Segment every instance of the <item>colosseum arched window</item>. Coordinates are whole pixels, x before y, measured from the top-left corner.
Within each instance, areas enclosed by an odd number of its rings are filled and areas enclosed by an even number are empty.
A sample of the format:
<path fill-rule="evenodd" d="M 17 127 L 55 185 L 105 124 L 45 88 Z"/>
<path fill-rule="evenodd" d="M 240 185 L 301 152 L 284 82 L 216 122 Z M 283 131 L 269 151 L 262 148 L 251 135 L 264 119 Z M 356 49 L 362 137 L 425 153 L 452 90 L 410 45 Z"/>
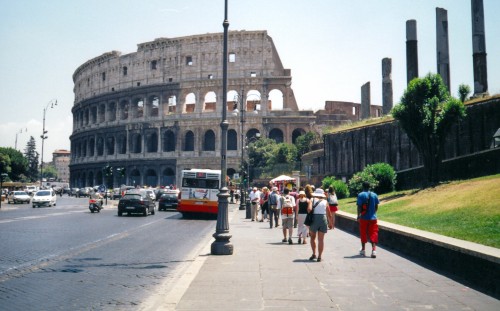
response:
<path fill-rule="evenodd" d="M 238 149 L 238 145 L 237 132 L 233 129 L 229 129 L 227 135 L 227 150 L 236 150 Z"/>
<path fill-rule="evenodd" d="M 168 130 L 163 133 L 163 139 L 162 144 L 164 153 L 165 152 L 170 152 L 175 151 L 175 148 L 176 142 L 174 133 L 170 130 Z"/>
<path fill-rule="evenodd" d="M 91 109 L 91 124 L 93 124 L 97 123 L 97 106 L 92 106 Z"/>
<path fill-rule="evenodd" d="M 194 151 L 194 133 L 191 131 L 187 131 L 185 135 L 184 142 L 184 151 Z"/>
<path fill-rule="evenodd" d="M 196 103 L 196 97 L 194 93 L 190 93 L 186 95 L 185 102 L 185 111 L 186 113 L 190 113 L 194 112 Z"/>
<path fill-rule="evenodd" d="M 89 109 L 85 109 L 84 114 L 84 124 L 87 125 L 89 124 Z"/>
<path fill-rule="evenodd" d="M 120 118 L 121 120 L 125 120 L 128 119 L 129 111 L 129 103 L 125 100 L 120 103 Z"/>
<path fill-rule="evenodd" d="M 114 136 L 109 136 L 111 137 L 107 137 L 106 142 L 107 155 L 113 155 L 115 152 L 115 140 Z"/>
<path fill-rule="evenodd" d="M 211 130 L 207 130 L 205 133 L 204 137 L 203 150 L 206 151 L 215 151 L 215 133 Z"/>
<path fill-rule="evenodd" d="M 114 102 L 110 102 L 108 106 L 108 120 L 111 121 L 115 121 L 116 119 L 116 103 Z"/>
<path fill-rule="evenodd" d="M 100 170 L 98 171 L 97 171 L 95 179 L 95 185 L 101 185 L 106 183 L 104 183 L 103 174 L 101 170 Z"/>
<path fill-rule="evenodd" d="M 102 137 L 98 137 L 97 142 L 97 146 L 96 144 L 97 150 L 97 155 L 99 156 L 103 156 L 104 152 L 104 141 Z"/>
<path fill-rule="evenodd" d="M 133 153 L 141 153 L 142 151 L 142 137 L 140 134 L 136 133 L 132 135 L 132 138 L 130 142 L 131 144 L 130 149 L 132 154 Z"/>
<path fill-rule="evenodd" d="M 216 93 L 212 91 L 209 91 L 205 96 L 204 101 L 204 111 L 215 111 L 216 109 Z"/>
<path fill-rule="evenodd" d="M 127 76 L 128 72 L 128 67 L 125 66 L 122 68 L 123 76 Z"/>
<path fill-rule="evenodd" d="M 292 143 L 295 144 L 298 137 L 305 134 L 306 133 L 304 129 L 298 128 L 300 129 L 295 129 L 292 133 Z"/>
<path fill-rule="evenodd" d="M 106 108 L 105 104 L 101 104 L 99 105 L 98 114 L 98 123 L 103 122 L 105 121 L 106 113 Z"/>
<path fill-rule="evenodd" d="M 141 174 L 139 170 L 137 169 L 133 169 L 130 175 L 131 182 L 133 186 L 142 184 L 141 183 Z"/>
<path fill-rule="evenodd" d="M 148 169 L 146 172 L 145 177 L 145 182 L 144 180 L 145 185 L 150 186 L 157 186 L 158 184 L 158 177 L 156 172 L 152 169 Z"/>
<path fill-rule="evenodd" d="M 147 149 L 146 147 L 147 152 L 157 152 L 158 150 L 158 136 L 156 132 L 155 132 L 148 134 L 146 137 L 146 141 Z"/>
<path fill-rule="evenodd" d="M 94 175 L 92 171 L 91 170 L 88 174 L 88 178 L 86 184 L 86 185 L 93 186 L 94 184 Z"/>
<path fill-rule="evenodd" d="M 159 115 L 159 106 L 160 104 L 158 96 L 153 96 L 149 98 L 149 102 L 151 103 L 149 116 L 154 117 L 160 116 Z"/>
<path fill-rule="evenodd" d="M 87 142 L 88 141 L 84 140 L 81 145 L 81 151 L 80 156 L 82 157 L 86 157 L 87 155 Z"/>
<path fill-rule="evenodd" d="M 141 98 L 137 98 L 139 99 L 134 99 L 132 107 L 132 114 L 134 118 L 142 118 L 144 115 L 144 100 Z"/>
<path fill-rule="evenodd" d="M 281 110 L 286 107 L 282 104 L 284 103 L 283 98 L 283 94 L 280 90 L 276 89 L 274 89 L 269 92 L 268 110 Z"/>
<path fill-rule="evenodd" d="M 89 152 L 89 156 L 94 156 L 95 152 L 95 140 L 93 137 L 89 139 L 89 147 L 88 145 Z"/>
<path fill-rule="evenodd" d="M 167 168 L 163 170 L 161 178 L 161 185 L 170 186 L 170 185 L 174 185 L 176 184 L 175 175 L 175 171 L 171 168 Z"/>
<path fill-rule="evenodd" d="M 272 129 L 269 134 L 269 138 L 275 140 L 277 144 L 278 143 L 282 143 L 284 142 L 284 138 L 282 130 L 275 128 L 276 129 Z"/>
<path fill-rule="evenodd" d="M 175 113 L 176 111 L 177 99 L 175 95 L 173 95 L 168 97 L 168 111 L 163 112 L 166 114 L 171 113 Z"/>
<path fill-rule="evenodd" d="M 118 141 L 118 150 L 119 154 L 126 154 L 127 148 L 127 140 L 126 135 L 123 134 L 119 136 Z"/>

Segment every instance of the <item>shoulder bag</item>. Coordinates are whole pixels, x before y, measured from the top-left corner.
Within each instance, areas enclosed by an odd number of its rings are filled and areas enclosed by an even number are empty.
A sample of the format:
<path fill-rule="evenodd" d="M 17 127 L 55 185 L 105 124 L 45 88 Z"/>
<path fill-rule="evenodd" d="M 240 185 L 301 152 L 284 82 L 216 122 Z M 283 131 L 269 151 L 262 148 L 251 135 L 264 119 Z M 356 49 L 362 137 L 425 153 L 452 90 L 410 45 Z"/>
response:
<path fill-rule="evenodd" d="M 313 220 L 314 209 L 321 201 L 322 200 L 317 200 L 319 201 L 315 203 L 312 208 L 312 211 L 307 214 L 305 219 L 304 221 L 304 225 L 309 226 L 312 224 Z"/>

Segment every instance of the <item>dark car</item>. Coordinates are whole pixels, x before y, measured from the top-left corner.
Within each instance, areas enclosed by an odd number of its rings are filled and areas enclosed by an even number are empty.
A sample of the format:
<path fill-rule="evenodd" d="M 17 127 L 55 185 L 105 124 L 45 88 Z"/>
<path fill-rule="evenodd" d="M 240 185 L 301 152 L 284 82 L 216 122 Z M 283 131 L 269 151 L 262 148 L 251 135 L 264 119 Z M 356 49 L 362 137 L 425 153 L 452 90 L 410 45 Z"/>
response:
<path fill-rule="evenodd" d="M 82 197 L 90 197 L 90 189 L 92 189 L 93 188 L 85 187 L 84 188 L 80 188 L 77 192 L 76 196 L 79 198 Z"/>
<path fill-rule="evenodd" d="M 71 189 L 68 195 L 71 196 L 72 196 L 76 197 L 78 193 L 79 189 L 80 188 L 71 188 Z"/>
<path fill-rule="evenodd" d="M 131 190 L 127 191 L 123 197 L 119 200 L 118 207 L 118 216 L 122 216 L 124 212 L 129 215 L 133 213 L 139 213 L 146 217 L 148 214 L 155 215 L 155 203 L 150 197 L 146 191 L 140 189 L 138 190 Z"/>
<path fill-rule="evenodd" d="M 166 210 L 170 209 L 175 210 L 177 209 L 178 201 L 178 194 L 175 192 L 165 192 L 167 193 L 163 193 L 159 199 L 158 208 L 159 211 Z"/>

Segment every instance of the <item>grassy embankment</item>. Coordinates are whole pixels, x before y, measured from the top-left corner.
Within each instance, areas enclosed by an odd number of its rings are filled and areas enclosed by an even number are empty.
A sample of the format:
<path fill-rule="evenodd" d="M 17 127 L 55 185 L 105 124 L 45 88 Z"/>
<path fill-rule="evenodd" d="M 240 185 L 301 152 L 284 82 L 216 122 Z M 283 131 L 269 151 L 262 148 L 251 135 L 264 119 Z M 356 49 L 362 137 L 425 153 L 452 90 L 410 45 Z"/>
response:
<path fill-rule="evenodd" d="M 402 225 L 480 244 L 500 248 L 500 174 L 475 179 L 446 183 L 432 188 L 388 193 L 379 196 L 380 203 L 377 215 L 380 220 Z M 341 210 L 350 213 L 356 214 L 356 198 L 347 198 L 338 201 Z"/>

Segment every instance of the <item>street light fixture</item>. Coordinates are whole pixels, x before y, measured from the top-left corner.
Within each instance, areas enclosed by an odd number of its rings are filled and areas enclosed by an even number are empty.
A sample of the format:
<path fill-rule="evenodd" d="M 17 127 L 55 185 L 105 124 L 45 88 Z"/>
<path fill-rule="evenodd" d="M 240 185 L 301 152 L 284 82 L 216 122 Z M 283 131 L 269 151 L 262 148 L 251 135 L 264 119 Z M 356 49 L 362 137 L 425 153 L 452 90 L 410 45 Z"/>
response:
<path fill-rule="evenodd" d="M 54 106 L 57 106 L 57 101 L 56 99 L 52 99 L 52 100 L 48 102 L 46 106 L 43 110 L 43 131 L 41 136 L 40 136 L 42 140 L 41 161 L 40 170 L 40 188 L 42 188 L 43 178 L 43 171 L 44 159 L 43 161 L 44 153 L 44 140 L 48 138 L 47 133 L 49 132 L 45 130 L 45 122 L 46 112 L 50 105 L 50 108 L 54 108 Z"/>
<path fill-rule="evenodd" d="M 223 24 L 224 31 L 223 38 L 223 77 L 222 86 L 223 90 L 222 105 L 221 139 L 221 188 L 218 197 L 218 210 L 216 227 L 216 231 L 212 236 L 216 239 L 211 245 L 211 255 L 233 255 L 233 246 L 229 241 L 232 236 L 229 232 L 228 207 L 228 199 L 229 195 L 228 191 L 226 178 L 227 174 L 227 164 L 226 160 L 227 146 L 227 132 L 228 128 L 227 113 L 227 79 L 228 45 L 228 30 L 229 24 L 227 16 L 228 16 L 228 0 L 225 0 L 225 12 Z"/>

